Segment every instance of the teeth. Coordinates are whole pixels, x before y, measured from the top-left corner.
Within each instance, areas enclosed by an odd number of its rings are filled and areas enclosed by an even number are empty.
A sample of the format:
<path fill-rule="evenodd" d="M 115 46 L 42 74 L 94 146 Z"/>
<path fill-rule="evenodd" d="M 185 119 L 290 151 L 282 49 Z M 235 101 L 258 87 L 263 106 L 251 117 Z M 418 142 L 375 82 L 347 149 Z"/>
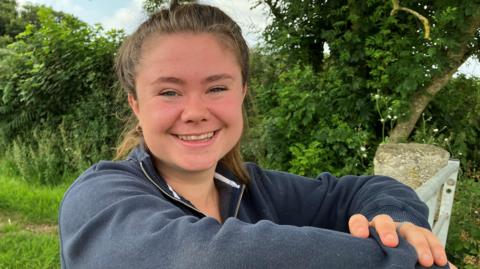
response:
<path fill-rule="evenodd" d="M 176 136 L 182 140 L 189 141 L 196 141 L 209 139 L 214 136 L 214 132 L 211 132 L 196 136 L 194 135 L 186 136 L 182 135 L 178 135 Z"/>

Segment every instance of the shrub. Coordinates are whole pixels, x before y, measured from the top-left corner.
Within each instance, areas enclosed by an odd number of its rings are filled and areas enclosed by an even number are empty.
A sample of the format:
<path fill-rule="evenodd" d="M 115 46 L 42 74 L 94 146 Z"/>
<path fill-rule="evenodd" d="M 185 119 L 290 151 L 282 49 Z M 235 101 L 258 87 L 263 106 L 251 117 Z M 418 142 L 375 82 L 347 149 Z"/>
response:
<path fill-rule="evenodd" d="M 480 264 L 480 183 L 474 179 L 461 177 L 459 181 L 452 212 L 452 216 L 446 250 L 450 261 L 454 263 L 458 268 L 472 269 L 479 268 Z"/>
<path fill-rule="evenodd" d="M 58 184 L 69 175 L 78 173 L 100 159 L 112 157 L 115 143 L 122 127 L 120 120 L 127 110 L 126 102 L 119 95 L 112 68 L 114 55 L 124 36 L 122 32 L 113 31 L 105 32 L 100 26 L 92 27 L 69 15 L 58 16 L 51 9 L 40 7 L 38 13 L 38 25 L 28 25 L 15 41 L 0 51 L 2 55 L 0 63 L 0 150 L 8 166 L 27 181 L 53 185 Z"/>
<path fill-rule="evenodd" d="M 258 125 L 251 129 L 248 135 L 254 138 L 252 144 L 256 148 L 246 152 L 255 154 L 256 159 L 264 166 L 274 169 L 286 170 L 297 173 L 312 176 L 321 171 L 328 171 L 336 174 L 351 173 L 365 173 L 369 166 L 369 161 L 376 146 L 374 131 L 369 126 L 372 112 L 366 111 L 348 111 L 350 106 L 361 99 L 355 96 L 361 92 L 353 90 L 350 95 L 346 95 L 336 88 L 339 84 L 339 73 L 333 69 L 329 71 L 331 76 L 321 77 L 308 66 L 302 67 L 295 65 L 287 69 L 280 61 L 275 72 L 279 73 L 277 79 L 265 84 L 261 75 L 254 76 L 252 82 L 256 107 L 258 112 L 254 118 L 253 122 Z"/>

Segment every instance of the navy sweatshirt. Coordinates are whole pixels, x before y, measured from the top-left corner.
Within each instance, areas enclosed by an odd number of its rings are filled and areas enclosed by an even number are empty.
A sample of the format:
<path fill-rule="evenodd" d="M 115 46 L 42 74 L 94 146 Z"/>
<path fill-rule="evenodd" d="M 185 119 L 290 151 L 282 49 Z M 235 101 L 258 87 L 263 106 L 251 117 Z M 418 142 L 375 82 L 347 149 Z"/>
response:
<path fill-rule="evenodd" d="M 239 184 L 231 173 L 219 165 L 215 175 L 215 182 L 220 194 L 220 209 L 224 224 L 202 214 L 188 201 L 174 192 L 156 172 L 149 154 L 139 145 L 125 161 L 113 162 L 103 161 L 91 167 L 76 180 L 66 193 L 62 202 L 59 217 L 62 268 L 127 268 L 132 269 L 155 268 L 273 268 L 277 269 L 288 268 L 419 268 L 415 251 L 403 238 L 397 248 L 383 247 L 375 231 L 371 229 L 372 236 L 367 239 L 355 238 L 348 234 L 348 220 L 353 214 L 362 213 L 370 219 L 379 214 L 388 214 L 398 221 L 409 221 L 420 226 L 428 227 L 427 216 L 428 210 L 412 189 L 390 178 L 378 176 L 347 176 L 338 180 L 328 173 L 324 173 L 314 180 L 282 172 L 264 170 L 253 164 L 245 164 L 250 176 L 250 183 L 246 186 Z"/>

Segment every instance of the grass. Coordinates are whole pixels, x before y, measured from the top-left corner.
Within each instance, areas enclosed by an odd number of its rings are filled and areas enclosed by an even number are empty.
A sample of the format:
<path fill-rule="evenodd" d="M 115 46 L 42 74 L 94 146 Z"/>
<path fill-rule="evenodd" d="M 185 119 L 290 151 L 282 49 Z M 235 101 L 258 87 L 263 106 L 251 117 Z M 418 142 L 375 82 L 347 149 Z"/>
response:
<path fill-rule="evenodd" d="M 0 211 L 12 214 L 19 215 L 27 221 L 33 223 L 47 223 L 52 224 L 57 223 L 58 209 L 60 202 L 67 187 L 67 185 L 55 187 L 37 186 L 29 184 L 19 180 L 12 179 L 6 176 L 0 174 Z"/>
<path fill-rule="evenodd" d="M 67 186 L 49 187 L 32 185 L 18 179 L 13 179 L 0 173 L 0 268 L 5 269 L 29 268 L 42 269 L 60 268 L 59 243 L 57 228 L 58 209 L 59 205 Z"/>
<path fill-rule="evenodd" d="M 8 224 L 0 227 L 0 268 L 6 269 L 29 268 L 43 269 L 60 268 L 59 245 L 57 233 L 40 233 L 33 231 L 26 230 L 22 225 L 16 224 Z"/>

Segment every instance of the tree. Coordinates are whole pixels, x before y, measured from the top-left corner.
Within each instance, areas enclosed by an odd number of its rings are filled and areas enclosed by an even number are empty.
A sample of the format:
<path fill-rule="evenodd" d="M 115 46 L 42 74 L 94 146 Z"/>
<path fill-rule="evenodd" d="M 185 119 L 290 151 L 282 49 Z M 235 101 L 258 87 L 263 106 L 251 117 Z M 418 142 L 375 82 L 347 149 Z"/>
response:
<path fill-rule="evenodd" d="M 461 64 L 468 58 L 479 53 L 480 5 L 477 1 L 466 0 L 453 3 L 449 1 L 385 1 L 376 0 L 362 1 L 299 1 L 264 0 L 257 3 L 269 6 L 273 19 L 266 32 L 266 38 L 272 49 L 289 53 L 291 59 L 298 59 L 303 64 L 309 64 L 318 72 L 332 61 L 324 61 L 324 45 L 328 44 L 331 56 L 335 59 L 335 65 L 354 68 L 354 74 L 364 88 L 370 92 L 388 95 L 391 103 L 401 103 L 396 112 L 401 117 L 389 134 L 391 142 L 406 141 L 412 132 L 421 114 L 435 95 L 446 85 Z M 431 38 L 424 39 L 422 33 L 431 31 Z"/>
<path fill-rule="evenodd" d="M 412 1 L 383 1 L 377 0 L 351 1 L 258 0 L 257 4 L 267 6 L 272 18 L 264 34 L 266 46 L 263 50 L 265 57 L 275 57 L 265 70 L 252 74 L 251 88 L 257 104 L 259 126 L 255 132 L 255 155 L 261 164 L 274 168 L 313 175 L 319 171 L 326 170 L 342 173 L 363 173 L 370 164 L 376 145 L 383 141 L 395 142 L 420 139 L 419 130 L 414 128 L 423 111 L 428 114 L 439 110 L 428 110 L 428 103 L 450 82 L 452 75 L 468 57 L 479 54 L 479 27 L 480 10 L 478 1 Z M 450 141 L 460 149 L 475 142 L 469 136 L 462 140 L 458 133 L 474 133 L 450 129 L 454 125 L 448 125 L 448 137 L 458 141 Z M 433 124 L 438 114 L 429 114 L 435 117 L 428 127 L 434 129 Z M 458 88 L 463 97 L 467 95 L 466 89 Z M 451 150 L 452 156 L 457 157 L 458 151 Z"/>
<path fill-rule="evenodd" d="M 14 0 L 0 0 L 0 36 L 8 36 L 13 37 L 22 31 L 21 26 L 18 20 L 18 15 L 16 1 Z"/>
<path fill-rule="evenodd" d="M 0 0 L 0 47 L 5 47 L 7 44 L 12 43 L 17 35 L 25 30 L 26 26 L 30 24 L 40 27 L 40 22 L 37 14 L 40 9 L 46 7 L 41 5 L 35 5 L 28 3 L 19 8 L 15 0 Z M 52 13 L 56 20 L 58 21 L 67 16 L 65 13 L 52 10 Z"/>

